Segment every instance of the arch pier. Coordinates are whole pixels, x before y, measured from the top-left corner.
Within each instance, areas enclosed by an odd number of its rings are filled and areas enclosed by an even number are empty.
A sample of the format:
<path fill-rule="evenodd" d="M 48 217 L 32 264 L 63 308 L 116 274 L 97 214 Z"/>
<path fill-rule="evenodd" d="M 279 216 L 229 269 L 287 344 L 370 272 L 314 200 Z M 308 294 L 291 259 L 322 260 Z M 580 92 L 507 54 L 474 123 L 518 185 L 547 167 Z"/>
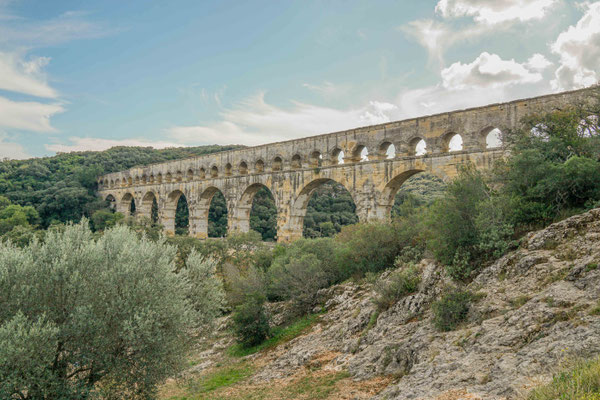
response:
<path fill-rule="evenodd" d="M 261 188 L 267 188 L 272 194 L 277 210 L 277 239 L 283 243 L 302 237 L 303 220 L 311 193 L 324 182 L 334 181 L 344 186 L 353 198 L 360 221 L 385 220 L 389 218 L 395 195 L 406 179 L 419 172 L 429 172 L 445 180 L 453 178 L 461 165 L 471 163 L 481 169 L 490 168 L 497 159 L 505 156 L 501 141 L 502 133 L 518 128 L 523 118 L 534 113 L 548 112 L 585 101 L 591 88 L 411 119 L 327 134 L 143 166 L 98 177 L 98 193 L 120 212 L 128 216 L 133 203 L 136 216 L 151 217 L 153 204 L 158 207 L 158 222 L 162 224 L 167 234 L 174 234 L 177 202 L 184 195 L 189 209 L 189 233 L 202 239 L 208 236 L 208 213 L 213 196 L 220 191 L 227 201 L 228 232 L 250 230 L 249 221 L 253 198 Z"/>

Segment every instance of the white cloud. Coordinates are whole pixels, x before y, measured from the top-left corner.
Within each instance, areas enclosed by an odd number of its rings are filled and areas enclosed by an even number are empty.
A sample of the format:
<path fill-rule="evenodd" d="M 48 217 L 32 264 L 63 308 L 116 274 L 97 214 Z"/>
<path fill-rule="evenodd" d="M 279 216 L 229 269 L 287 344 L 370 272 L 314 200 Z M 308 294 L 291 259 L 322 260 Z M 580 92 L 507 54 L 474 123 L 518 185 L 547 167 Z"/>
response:
<path fill-rule="evenodd" d="M 7 142 L 7 137 L 4 133 L 0 132 L 0 159 L 6 159 L 4 158 L 15 159 L 24 159 L 29 158 L 32 156 L 27 153 L 21 144 L 12 142 Z"/>
<path fill-rule="evenodd" d="M 21 102 L 13 101 L 0 96 L 0 127 L 11 129 L 25 130 L 39 132 L 54 132 L 55 130 L 50 124 L 50 117 L 55 114 L 63 112 L 64 108 L 59 104 L 45 104 L 37 102 Z"/>
<path fill-rule="evenodd" d="M 391 116 L 397 111 L 397 107 L 389 103 L 373 101 L 362 107 L 348 110 L 341 110 L 294 102 L 292 109 L 284 109 L 266 103 L 263 92 L 244 101 L 233 108 L 223 112 L 221 121 L 213 124 L 193 126 L 176 126 L 167 130 L 167 134 L 177 142 L 195 144 L 205 143 L 257 145 L 282 140 L 294 139 L 311 135 L 324 133 L 387 122 L 391 121 Z"/>
<path fill-rule="evenodd" d="M 91 151 L 102 151 L 117 146 L 135 146 L 159 148 L 182 147 L 182 144 L 178 143 L 163 141 L 154 141 L 143 139 L 124 139 L 120 140 L 96 138 L 69 137 L 71 144 L 46 144 L 44 145 L 47 150 L 55 152 Z"/>
<path fill-rule="evenodd" d="M 484 52 L 470 64 L 464 64 L 460 62 L 456 62 L 449 67 L 441 71 L 442 83 L 445 89 L 454 90 L 472 88 L 494 88 L 517 84 L 532 83 L 538 82 L 542 80 L 542 75 L 538 72 L 532 72 L 523 64 L 518 63 L 514 59 L 510 60 L 503 60 L 497 55 Z"/>
<path fill-rule="evenodd" d="M 543 18 L 551 7 L 558 2 L 556 0 L 440 0 L 436 6 L 436 11 L 442 16 L 446 18 L 461 17 L 472 17 L 477 23 L 493 25 L 508 22 L 514 22 L 518 21 L 523 22 Z"/>
<path fill-rule="evenodd" d="M 529 59 L 525 65 L 528 68 L 532 70 L 541 71 L 545 70 L 547 68 L 552 65 L 552 61 L 551 63 L 544 55 L 537 53 L 532 56 Z"/>
<path fill-rule="evenodd" d="M 585 3 L 586 11 L 582 17 L 575 26 L 570 26 L 566 31 L 561 33 L 551 47 L 552 51 L 560 56 L 560 65 L 555 74 L 555 80 L 551 81 L 554 88 L 560 90 L 589 86 L 597 82 L 600 69 L 600 1 L 590 4 Z"/>
<path fill-rule="evenodd" d="M 50 98 L 56 98 L 58 93 L 46 83 L 46 78 L 42 70 L 49 62 L 51 58 L 43 57 L 33 57 L 28 60 L 24 60 L 18 55 L 14 53 L 10 53 L 0 52 L 0 89 L 39 97 Z"/>

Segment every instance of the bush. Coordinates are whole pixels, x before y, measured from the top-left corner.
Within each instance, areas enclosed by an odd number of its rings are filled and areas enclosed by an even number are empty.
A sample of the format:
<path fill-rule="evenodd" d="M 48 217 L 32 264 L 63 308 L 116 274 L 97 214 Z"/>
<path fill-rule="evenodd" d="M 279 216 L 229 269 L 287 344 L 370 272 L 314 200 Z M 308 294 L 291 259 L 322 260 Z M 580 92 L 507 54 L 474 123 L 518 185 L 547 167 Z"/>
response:
<path fill-rule="evenodd" d="M 461 323 L 467 319 L 468 314 L 473 296 L 471 292 L 467 291 L 453 291 L 442 296 L 442 298 L 432 304 L 433 318 L 433 323 L 438 330 L 444 332 L 451 331 L 457 328 Z"/>
<path fill-rule="evenodd" d="M 556 374 L 553 378 L 552 382 L 547 385 L 536 388 L 531 392 L 527 398 L 529 400 L 552 400 L 556 399 L 573 400 L 595 400 L 600 399 L 600 358 L 596 358 L 588 361 L 579 361 L 572 367 L 566 371 Z"/>
<path fill-rule="evenodd" d="M 21 249 L 11 244 L 0 244 L 0 398 L 21 398 L 26 399 L 107 397 L 146 398 L 154 393 L 157 384 L 180 369 L 190 342 L 187 334 L 191 328 L 207 321 L 219 306 L 210 301 L 214 285 L 197 284 L 198 279 L 210 282 L 213 278 L 209 270 L 200 278 L 200 267 L 195 260 L 190 260 L 197 270 L 187 275 L 174 274 L 175 248 L 140 237 L 126 227 L 120 226 L 108 230 L 97 241 L 85 222 L 48 231 L 43 243 L 36 241 Z M 197 297 L 204 299 L 205 304 L 197 309 L 192 308 L 189 299 Z"/>
<path fill-rule="evenodd" d="M 416 266 L 409 266 L 407 267 L 393 271 L 387 279 L 383 280 L 378 280 L 375 284 L 375 290 L 376 296 L 373 300 L 379 311 L 384 311 L 393 305 L 402 298 L 417 291 L 420 281 L 420 272 Z"/>
<path fill-rule="evenodd" d="M 234 325 L 234 331 L 239 343 L 246 348 L 255 346 L 261 343 L 268 337 L 270 330 L 269 325 L 269 321 L 264 309 L 264 297 L 257 295 L 252 295 L 247 297 L 245 302 L 235 308 L 232 318 Z"/>

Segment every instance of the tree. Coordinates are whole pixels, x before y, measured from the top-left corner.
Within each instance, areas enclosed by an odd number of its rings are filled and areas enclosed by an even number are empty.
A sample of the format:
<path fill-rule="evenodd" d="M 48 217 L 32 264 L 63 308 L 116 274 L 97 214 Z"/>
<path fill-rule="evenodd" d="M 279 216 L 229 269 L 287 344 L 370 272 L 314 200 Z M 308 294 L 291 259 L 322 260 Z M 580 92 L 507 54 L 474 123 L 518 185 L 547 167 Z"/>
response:
<path fill-rule="evenodd" d="M 161 241 L 155 242 L 140 237 L 123 225 L 108 230 L 95 241 L 86 222 L 59 230 L 49 230 L 43 243 L 36 241 L 21 249 L 9 243 L 0 244 L 0 398 L 45 399 L 87 398 L 92 397 L 146 398 L 152 395 L 158 382 L 180 369 L 189 343 L 188 331 L 199 323 L 207 324 L 221 306 L 222 296 L 214 295 L 221 287 L 215 283 L 214 269 L 195 256 L 188 260 L 188 273 L 174 273 L 175 248 Z"/>

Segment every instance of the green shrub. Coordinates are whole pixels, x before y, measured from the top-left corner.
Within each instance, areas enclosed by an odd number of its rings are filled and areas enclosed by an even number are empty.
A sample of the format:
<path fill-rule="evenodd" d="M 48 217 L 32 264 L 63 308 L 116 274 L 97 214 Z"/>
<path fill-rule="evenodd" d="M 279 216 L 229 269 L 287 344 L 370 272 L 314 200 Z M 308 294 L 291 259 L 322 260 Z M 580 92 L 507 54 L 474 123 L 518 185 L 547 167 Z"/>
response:
<path fill-rule="evenodd" d="M 238 342 L 244 347 L 250 347 L 255 346 L 263 342 L 269 335 L 270 330 L 268 317 L 264 309 L 265 298 L 257 295 L 252 295 L 247 297 L 246 301 L 240 305 L 236 307 L 232 317 L 234 332 Z"/>
<path fill-rule="evenodd" d="M 456 290 L 443 295 L 441 299 L 432 304 L 433 318 L 433 323 L 438 330 L 443 332 L 455 330 L 461 323 L 467 319 L 468 314 L 473 296 L 471 292 L 467 291 L 460 291 Z"/>
<path fill-rule="evenodd" d="M 410 266 L 405 268 L 393 271 L 387 279 L 377 281 L 374 288 L 376 295 L 373 300 L 379 311 L 386 310 L 402 298 L 417 291 L 420 281 L 420 272 L 416 266 Z"/>
<path fill-rule="evenodd" d="M 147 398 L 153 394 L 158 383 L 184 367 L 183 361 L 190 344 L 188 333 L 195 325 L 206 324 L 220 306 L 211 296 L 218 286 L 209 283 L 215 279 L 211 269 L 195 260 L 189 260 L 194 270 L 186 274 L 174 274 L 175 249 L 161 241 L 155 242 L 142 238 L 123 225 L 109 229 L 96 241 L 86 223 L 47 231 L 44 242 L 35 241 L 21 249 L 9 244 L 0 244 L 0 398 L 77 398 L 118 396 L 128 398 Z M 193 307 L 189 299 L 202 298 L 203 306 Z"/>

